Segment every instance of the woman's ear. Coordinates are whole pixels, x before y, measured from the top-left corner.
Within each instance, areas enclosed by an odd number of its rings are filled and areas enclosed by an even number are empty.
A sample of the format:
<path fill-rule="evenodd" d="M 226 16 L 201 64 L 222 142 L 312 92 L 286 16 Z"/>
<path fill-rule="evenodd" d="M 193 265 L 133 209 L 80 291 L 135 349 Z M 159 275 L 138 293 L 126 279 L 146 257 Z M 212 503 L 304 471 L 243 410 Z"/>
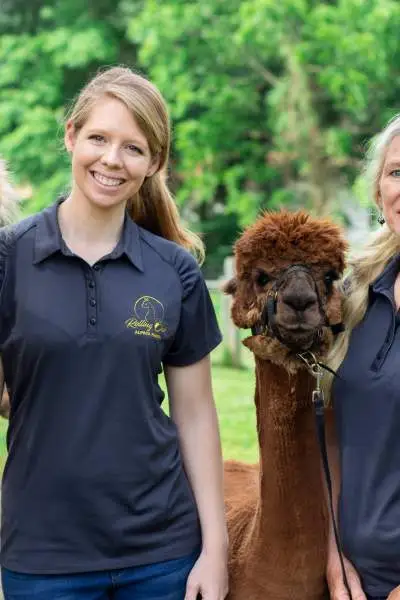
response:
<path fill-rule="evenodd" d="M 68 152 L 72 152 L 74 148 L 75 144 L 76 136 L 76 132 L 75 127 L 72 121 L 68 120 L 66 124 L 65 129 L 64 140 L 65 146 Z"/>
<path fill-rule="evenodd" d="M 375 189 L 375 200 L 376 204 L 379 209 L 382 209 L 382 201 L 380 188 L 379 183 L 378 184 Z"/>

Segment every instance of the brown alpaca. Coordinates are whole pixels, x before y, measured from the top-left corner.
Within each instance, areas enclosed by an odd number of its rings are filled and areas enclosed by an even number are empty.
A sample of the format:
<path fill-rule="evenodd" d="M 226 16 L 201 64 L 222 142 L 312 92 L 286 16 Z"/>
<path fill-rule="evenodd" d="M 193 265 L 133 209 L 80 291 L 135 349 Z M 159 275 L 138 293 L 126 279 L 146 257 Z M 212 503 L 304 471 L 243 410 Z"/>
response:
<path fill-rule="evenodd" d="M 264 216 L 246 230 L 235 246 L 236 276 L 226 287 L 227 292 L 233 294 L 232 319 L 239 328 L 253 328 L 253 334 L 243 342 L 254 353 L 256 370 L 255 398 L 260 459 L 260 467 L 227 461 L 225 473 L 225 493 L 230 543 L 230 587 L 229 600 L 321 600 L 327 597 L 325 578 L 327 519 L 319 450 L 316 437 L 311 395 L 316 382 L 297 354 L 311 350 L 320 360 L 334 339 L 330 326 L 341 322 L 341 297 L 333 282 L 343 272 L 346 244 L 338 228 L 328 220 L 314 219 L 302 212 L 296 213 L 281 212 Z M 271 297 L 269 319 L 266 310 L 267 297 Z"/>
<path fill-rule="evenodd" d="M 0 159 L 0 227 L 8 225 L 17 219 L 18 213 L 18 198 L 16 193 L 10 184 L 5 163 L 4 161 Z M 7 390 L 5 388 L 0 404 L 0 416 L 8 419 L 9 413 L 9 399 Z"/>

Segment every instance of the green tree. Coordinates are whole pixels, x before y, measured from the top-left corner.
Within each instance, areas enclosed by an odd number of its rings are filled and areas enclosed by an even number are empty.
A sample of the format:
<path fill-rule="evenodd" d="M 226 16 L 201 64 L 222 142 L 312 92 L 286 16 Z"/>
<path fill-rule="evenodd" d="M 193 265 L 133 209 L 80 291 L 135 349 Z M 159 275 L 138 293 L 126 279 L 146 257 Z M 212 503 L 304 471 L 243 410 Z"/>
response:
<path fill-rule="evenodd" d="M 66 189 L 70 180 L 69 163 L 64 150 L 62 140 L 63 127 L 66 109 L 87 79 L 96 72 L 101 65 L 113 64 L 129 57 L 131 61 L 135 61 L 135 47 L 124 40 L 124 32 L 117 5 L 110 0 L 99 0 L 88 2 L 84 11 L 79 0 L 58 0 L 51 3 L 36 0 L 30 13 L 26 3 L 18 0 L 7 0 L 3 20 L 13 23 L 14 32 L 0 36 L 0 126 L 0 153 L 6 157 L 17 181 L 22 184 L 27 183 L 34 188 L 33 198 L 26 203 L 26 211 L 31 212 L 49 204 L 57 194 Z"/>
<path fill-rule="evenodd" d="M 153 79 L 170 103 L 174 134 L 170 182 L 187 220 L 205 233 L 210 259 L 210 268 L 213 273 L 238 234 L 238 228 L 254 219 L 259 209 L 302 205 L 319 214 L 341 213 L 340 192 L 350 189 L 360 170 L 360 161 L 367 141 L 398 108 L 400 82 L 398 33 L 400 24 L 400 3 L 396 0 L 191 0 L 88 0 L 84 5 L 78 0 L 1 0 L 0 30 L 0 154 L 6 157 L 19 184 L 30 183 L 35 193 L 25 208 L 33 212 L 52 201 L 69 184 L 69 164 L 61 141 L 66 108 L 84 83 L 101 66 L 121 62 L 138 68 Z"/>
<path fill-rule="evenodd" d="M 375 131 L 393 110 L 393 101 L 399 93 L 399 59 L 397 33 L 400 22 L 400 4 L 394 0 L 339 0 L 334 2 L 307 0 L 203 0 L 201 4 L 185 0 L 166 0 L 161 5 L 155 0 L 148 0 L 129 20 L 128 37 L 140 47 L 139 59 L 170 100 L 175 125 L 177 174 L 179 179 L 178 198 L 193 210 L 206 202 L 211 213 L 217 199 L 222 198 L 228 210 L 238 212 L 242 224 L 251 221 L 259 209 L 288 203 L 305 205 L 316 213 L 332 213 L 339 189 L 350 186 L 359 167 L 363 141 Z"/>

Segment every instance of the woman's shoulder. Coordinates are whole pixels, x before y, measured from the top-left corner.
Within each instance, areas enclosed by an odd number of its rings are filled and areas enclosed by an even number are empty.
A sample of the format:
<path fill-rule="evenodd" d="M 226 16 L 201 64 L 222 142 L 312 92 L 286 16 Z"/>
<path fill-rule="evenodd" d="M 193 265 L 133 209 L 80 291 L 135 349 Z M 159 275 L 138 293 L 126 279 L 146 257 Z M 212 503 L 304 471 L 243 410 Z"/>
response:
<path fill-rule="evenodd" d="M 140 228 L 140 234 L 144 243 L 153 252 L 157 255 L 157 259 L 164 262 L 171 270 L 179 280 L 182 290 L 183 297 L 186 297 L 202 279 L 202 275 L 199 264 L 194 256 L 186 249 L 182 246 L 174 242 L 151 233 L 144 229 Z"/>
<path fill-rule="evenodd" d="M 23 235 L 33 228 L 36 224 L 38 219 L 38 215 L 36 214 L 27 217 L 15 223 L 4 226 L 0 228 L 0 244 L 5 248 L 10 248 L 13 242 L 17 242 Z"/>
<path fill-rule="evenodd" d="M 199 265 L 196 259 L 189 251 L 179 244 L 156 235 L 144 229 L 139 227 L 140 235 L 145 245 L 150 248 L 152 252 L 156 253 L 161 261 L 167 263 L 182 276 L 188 271 L 200 272 Z"/>
<path fill-rule="evenodd" d="M 15 223 L 4 226 L 0 228 L 0 288 L 5 279 L 10 267 L 10 263 L 14 254 L 14 250 L 21 237 L 33 227 L 35 222 L 35 216 L 31 216 Z"/>

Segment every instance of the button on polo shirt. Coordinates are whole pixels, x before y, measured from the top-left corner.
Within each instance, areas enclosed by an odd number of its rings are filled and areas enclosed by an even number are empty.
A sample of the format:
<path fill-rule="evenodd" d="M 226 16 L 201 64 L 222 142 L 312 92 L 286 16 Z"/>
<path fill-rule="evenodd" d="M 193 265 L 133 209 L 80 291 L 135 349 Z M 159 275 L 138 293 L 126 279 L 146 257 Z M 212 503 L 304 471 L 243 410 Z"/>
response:
<path fill-rule="evenodd" d="M 341 473 L 342 483 L 339 506 L 340 529 L 345 553 L 362 575 L 363 590 L 372 597 L 386 597 L 400 582 L 400 342 L 399 315 L 396 311 L 394 296 L 394 283 L 400 268 L 400 256 L 396 256 L 370 288 L 369 305 L 364 320 L 353 330 L 347 355 L 334 382 L 333 395 L 341 453 Z"/>
<path fill-rule="evenodd" d="M 0 340 L 6 381 L 11 393 L 11 414 L 7 440 L 9 453 L 2 488 L 2 565 L 12 570 L 30 573 L 68 573 L 127 567 L 161 561 L 189 554 L 200 546 L 200 528 L 194 500 L 182 463 L 175 424 L 162 411 L 163 393 L 157 381 L 163 365 L 184 366 L 200 360 L 218 344 L 221 338 L 207 290 L 195 259 L 181 247 L 141 229 L 126 216 L 121 238 L 113 252 L 91 267 L 67 248 L 59 232 L 56 204 L 17 225 L 11 232 L 10 254 L 0 296 L 2 321 Z"/>

